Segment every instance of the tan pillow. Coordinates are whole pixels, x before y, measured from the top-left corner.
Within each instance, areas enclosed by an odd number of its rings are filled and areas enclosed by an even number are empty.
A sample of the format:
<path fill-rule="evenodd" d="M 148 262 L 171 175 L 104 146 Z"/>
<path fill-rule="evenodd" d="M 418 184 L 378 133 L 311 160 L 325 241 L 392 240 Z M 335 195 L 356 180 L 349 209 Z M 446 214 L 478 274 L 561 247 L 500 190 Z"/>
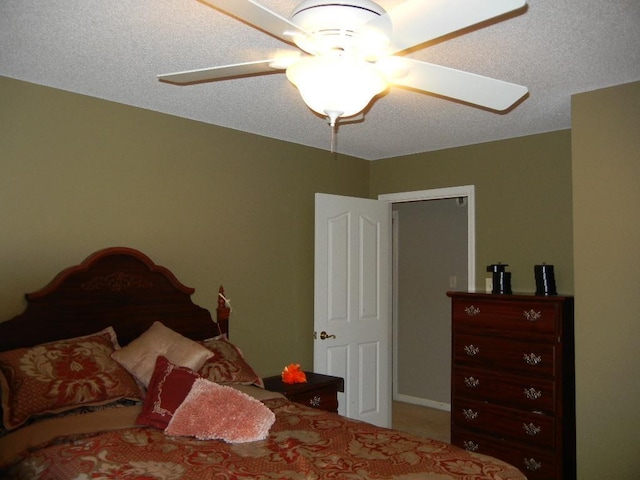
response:
<path fill-rule="evenodd" d="M 211 351 L 194 341 L 189 339 L 170 329 L 159 322 L 154 322 L 149 329 L 128 345 L 114 352 L 111 356 L 134 376 L 147 388 L 154 370 L 157 358 L 160 354 L 165 357 L 173 364 L 186 367 L 196 371 L 200 369 L 207 359 L 213 355 Z"/>

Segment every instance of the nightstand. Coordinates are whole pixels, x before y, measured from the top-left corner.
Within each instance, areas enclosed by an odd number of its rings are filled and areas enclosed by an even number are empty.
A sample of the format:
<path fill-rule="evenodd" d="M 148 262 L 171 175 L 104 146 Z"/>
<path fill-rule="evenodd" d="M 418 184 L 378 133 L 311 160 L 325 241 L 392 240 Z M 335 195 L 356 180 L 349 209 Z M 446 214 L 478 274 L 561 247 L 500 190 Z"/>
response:
<path fill-rule="evenodd" d="M 337 391 L 344 392 L 344 382 L 342 378 L 309 372 L 305 372 L 307 380 L 307 383 L 287 384 L 283 383 L 280 375 L 264 378 L 265 389 L 280 393 L 287 397 L 291 401 L 309 406 L 315 408 L 337 413 L 338 408 Z"/>

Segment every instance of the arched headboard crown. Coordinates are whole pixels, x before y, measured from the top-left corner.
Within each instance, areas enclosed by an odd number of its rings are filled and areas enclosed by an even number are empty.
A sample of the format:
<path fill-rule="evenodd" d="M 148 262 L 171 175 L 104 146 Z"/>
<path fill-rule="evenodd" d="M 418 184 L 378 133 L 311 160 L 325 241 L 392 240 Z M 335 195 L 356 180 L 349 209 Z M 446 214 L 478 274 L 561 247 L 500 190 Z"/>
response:
<path fill-rule="evenodd" d="M 79 264 L 65 269 L 58 274 L 44 288 L 25 295 L 28 304 L 24 312 L 10 320 L 0 323 L 0 351 L 29 346 L 55 340 L 89 334 L 110 326 L 114 328 L 121 344 L 125 345 L 145 331 L 155 321 L 160 321 L 168 327 L 192 339 L 200 340 L 224 333 L 228 334 L 229 307 L 218 301 L 217 322 L 213 320 L 209 311 L 193 303 L 191 299 L 194 289 L 183 285 L 167 267 L 157 265 L 142 252 L 128 247 L 111 247 L 95 252 Z"/>

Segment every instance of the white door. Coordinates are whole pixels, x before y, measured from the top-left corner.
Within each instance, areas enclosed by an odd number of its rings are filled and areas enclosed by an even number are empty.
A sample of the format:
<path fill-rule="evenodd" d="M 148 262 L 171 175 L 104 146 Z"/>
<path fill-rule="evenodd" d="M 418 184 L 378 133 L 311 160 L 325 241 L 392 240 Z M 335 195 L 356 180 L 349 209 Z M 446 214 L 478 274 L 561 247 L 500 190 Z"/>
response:
<path fill-rule="evenodd" d="M 316 372 L 343 377 L 345 381 L 345 392 L 339 396 L 339 414 L 385 427 L 391 425 L 391 220 L 391 206 L 390 202 L 322 194 L 316 194 L 315 233 L 315 259 L 314 368 Z"/>

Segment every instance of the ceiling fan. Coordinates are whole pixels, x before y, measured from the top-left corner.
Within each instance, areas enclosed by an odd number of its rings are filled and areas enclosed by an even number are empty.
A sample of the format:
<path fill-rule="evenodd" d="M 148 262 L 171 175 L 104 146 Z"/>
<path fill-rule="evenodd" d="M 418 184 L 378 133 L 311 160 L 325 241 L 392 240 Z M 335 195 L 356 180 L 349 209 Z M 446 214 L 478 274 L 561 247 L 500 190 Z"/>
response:
<path fill-rule="evenodd" d="M 379 94 L 390 86 L 397 86 L 430 93 L 497 111 L 505 111 L 528 93 L 526 87 L 442 66 L 414 60 L 402 55 L 410 48 L 525 7 L 526 0 L 408 0 L 387 11 L 372 0 L 303 0 L 293 11 L 288 20 L 253 0 L 202 0 L 208 4 L 300 49 L 269 59 L 160 75 L 158 80 L 179 85 L 192 84 L 285 71 L 288 79 L 298 88 L 306 104 L 318 114 L 328 117 L 333 127 L 338 119 L 358 114 Z"/>

